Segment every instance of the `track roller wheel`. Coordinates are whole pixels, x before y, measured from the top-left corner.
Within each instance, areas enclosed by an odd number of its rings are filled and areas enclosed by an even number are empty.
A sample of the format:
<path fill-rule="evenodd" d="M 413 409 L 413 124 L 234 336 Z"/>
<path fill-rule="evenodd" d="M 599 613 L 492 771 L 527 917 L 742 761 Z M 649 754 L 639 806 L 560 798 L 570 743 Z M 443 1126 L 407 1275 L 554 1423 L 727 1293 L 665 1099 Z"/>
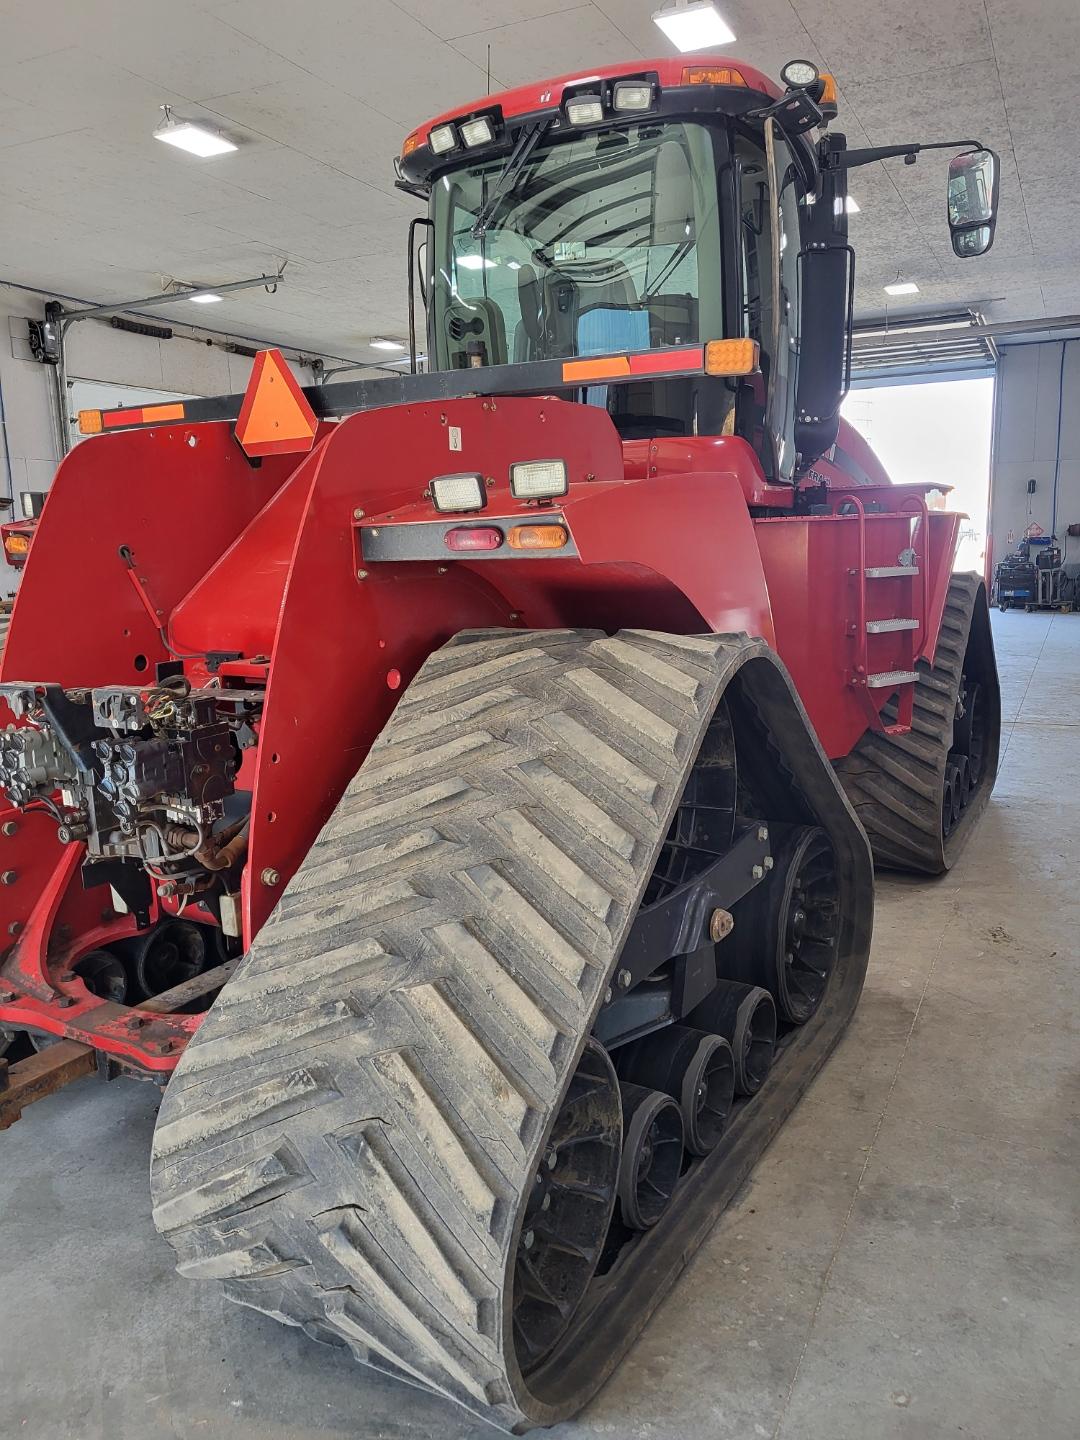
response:
<path fill-rule="evenodd" d="M 732 1108 L 735 1082 L 735 1061 L 729 1042 L 721 1036 L 679 1025 L 672 1025 L 616 1051 L 616 1065 L 622 1080 L 670 1095 L 679 1103 L 682 1113 L 686 1149 L 693 1155 L 704 1156 L 712 1150 L 721 1138 Z"/>
<path fill-rule="evenodd" d="M 735 1069 L 735 1091 L 741 1095 L 752 1095 L 761 1087 L 771 1066 L 776 1039 L 776 1008 L 771 994 L 764 988 L 730 982 L 723 982 L 687 1017 L 689 1023 L 699 1028 L 715 1032 L 728 1040 L 733 1053 Z"/>
<path fill-rule="evenodd" d="M 961 755 L 957 763 L 958 767 L 958 780 L 961 808 L 965 810 L 970 800 L 973 787 L 971 777 L 972 773 L 970 761 L 968 755 Z"/>
<path fill-rule="evenodd" d="M 604 1048 L 595 1041 L 587 1042 L 549 1137 L 524 1213 L 515 1264 L 512 1315 L 515 1348 L 522 1371 L 527 1374 L 555 1347 L 570 1321 L 596 1269 L 612 1214 L 620 1170 L 622 1106 L 616 1073 Z"/>
<path fill-rule="evenodd" d="M 779 1017 L 792 1024 L 805 1024 L 823 999 L 836 958 L 839 927 L 839 881 L 833 847 L 820 827 L 800 827 L 789 830 L 773 847 L 774 868 L 764 884 L 757 887 L 736 910 L 734 933 L 717 954 L 719 969 L 731 978 L 767 989 L 773 997 Z"/>
<path fill-rule="evenodd" d="M 74 965 L 74 971 L 92 993 L 106 1000 L 121 1004 L 126 1000 L 128 989 L 128 976 L 122 961 L 110 951 L 98 948 L 87 953 Z"/>
<path fill-rule="evenodd" d="M 670 1201 L 682 1168 L 684 1137 L 682 1113 L 679 1104 L 669 1095 L 637 1085 L 624 1083 L 621 1087 L 623 1111 L 623 1151 L 618 1177 L 618 1195 L 622 1221 L 633 1230 L 645 1230 L 657 1223 Z"/>

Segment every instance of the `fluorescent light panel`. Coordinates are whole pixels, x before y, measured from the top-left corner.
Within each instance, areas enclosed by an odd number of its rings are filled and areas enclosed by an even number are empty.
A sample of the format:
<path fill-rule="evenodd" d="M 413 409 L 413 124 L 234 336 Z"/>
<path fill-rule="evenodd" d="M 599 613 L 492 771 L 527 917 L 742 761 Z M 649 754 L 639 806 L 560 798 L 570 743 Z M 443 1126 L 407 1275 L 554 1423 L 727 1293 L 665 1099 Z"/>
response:
<path fill-rule="evenodd" d="M 208 158 L 237 150 L 239 146 L 214 130 L 189 121 L 167 120 L 154 132 L 155 138 L 201 158 Z"/>
<path fill-rule="evenodd" d="M 861 208 L 855 199 L 849 194 L 846 198 L 846 211 L 848 215 L 860 213 Z"/>
<path fill-rule="evenodd" d="M 680 52 L 684 53 L 727 44 L 735 40 L 735 34 L 721 16 L 712 0 L 695 0 L 691 3 L 657 11 L 651 17 Z"/>
<path fill-rule="evenodd" d="M 218 294 L 210 292 L 202 292 L 204 293 L 194 294 L 189 297 L 193 303 L 204 304 L 216 303 L 221 302 L 223 297 Z"/>
<path fill-rule="evenodd" d="M 394 351 L 400 351 L 406 348 L 404 342 L 394 339 L 382 337 L 375 337 L 368 342 L 371 348 Z"/>
<path fill-rule="evenodd" d="M 919 293 L 919 286 L 913 281 L 898 281 L 884 286 L 885 293 L 894 296 L 900 296 Z"/>

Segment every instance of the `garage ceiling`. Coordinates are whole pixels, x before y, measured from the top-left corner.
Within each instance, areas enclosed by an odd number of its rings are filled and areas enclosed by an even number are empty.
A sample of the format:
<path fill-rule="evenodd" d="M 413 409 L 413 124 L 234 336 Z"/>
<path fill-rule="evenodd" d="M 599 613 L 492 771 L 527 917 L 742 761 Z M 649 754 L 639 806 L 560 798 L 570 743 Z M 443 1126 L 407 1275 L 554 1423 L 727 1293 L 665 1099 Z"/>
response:
<path fill-rule="evenodd" d="M 494 89 L 625 58 L 672 53 L 649 17 L 659 0 L 323 0 L 314 5 L 262 0 L 52 0 L 47 6 L 0 0 L 0 278 L 100 302 L 156 292 L 164 275 L 202 284 L 225 283 L 288 263 L 288 281 L 273 296 L 258 290 L 232 294 L 212 310 L 215 327 L 356 359 L 377 357 L 365 343 L 374 334 L 404 335 L 404 234 L 418 203 L 394 190 L 392 161 L 406 132 L 425 118 L 485 93 L 488 46 Z M 1002 211 L 995 248 L 986 260 L 961 262 L 952 257 L 944 219 L 944 160 L 930 155 L 913 168 L 894 161 L 854 173 L 851 188 L 862 209 L 850 225 L 859 258 L 859 313 L 883 313 L 883 285 L 901 275 L 920 284 L 919 295 L 890 304 L 895 316 L 971 303 L 993 321 L 1080 312 L 1080 154 L 1060 137 L 1079 91 L 1080 7 L 1075 0 L 717 0 L 738 41 L 723 51 L 776 74 L 786 58 L 809 58 L 838 76 L 841 128 L 853 144 L 977 136 L 1000 151 L 1003 162 Z M 200 162 L 151 138 L 163 102 L 190 118 L 206 117 L 243 142 L 236 153 Z"/>

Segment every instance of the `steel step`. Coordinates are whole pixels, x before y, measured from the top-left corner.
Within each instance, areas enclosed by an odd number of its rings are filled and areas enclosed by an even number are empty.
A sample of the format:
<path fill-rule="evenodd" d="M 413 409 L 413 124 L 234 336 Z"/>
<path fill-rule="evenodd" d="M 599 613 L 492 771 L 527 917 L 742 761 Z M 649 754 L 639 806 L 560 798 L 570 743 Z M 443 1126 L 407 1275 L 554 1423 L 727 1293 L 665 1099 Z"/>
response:
<path fill-rule="evenodd" d="M 865 626 L 867 634 L 880 634 L 914 630 L 918 628 L 919 623 L 917 619 L 895 617 L 891 618 L 867 621 Z"/>
<path fill-rule="evenodd" d="M 917 576 L 920 572 L 918 566 L 893 565 L 891 566 L 879 566 L 865 567 L 864 572 L 865 577 L 869 579 L 892 578 L 898 577 Z"/>
<path fill-rule="evenodd" d="M 869 674 L 866 678 L 866 687 L 875 689 L 884 687 L 893 688 L 903 684 L 914 683 L 918 678 L 917 672 L 905 670 L 894 670 Z"/>

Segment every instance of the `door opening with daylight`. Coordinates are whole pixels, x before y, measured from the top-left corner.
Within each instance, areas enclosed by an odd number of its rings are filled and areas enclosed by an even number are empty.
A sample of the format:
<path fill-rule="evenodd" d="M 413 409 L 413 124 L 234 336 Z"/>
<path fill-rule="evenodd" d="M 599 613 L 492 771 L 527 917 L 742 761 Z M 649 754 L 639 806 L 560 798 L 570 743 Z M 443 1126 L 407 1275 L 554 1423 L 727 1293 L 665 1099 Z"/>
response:
<path fill-rule="evenodd" d="M 928 503 L 963 512 L 967 517 L 961 527 L 955 570 L 983 572 L 985 562 L 994 399 L 994 375 L 915 383 L 880 384 L 852 389 L 844 403 L 842 414 L 873 447 L 895 483 L 928 483 L 942 488 L 941 498 L 930 495 Z"/>

